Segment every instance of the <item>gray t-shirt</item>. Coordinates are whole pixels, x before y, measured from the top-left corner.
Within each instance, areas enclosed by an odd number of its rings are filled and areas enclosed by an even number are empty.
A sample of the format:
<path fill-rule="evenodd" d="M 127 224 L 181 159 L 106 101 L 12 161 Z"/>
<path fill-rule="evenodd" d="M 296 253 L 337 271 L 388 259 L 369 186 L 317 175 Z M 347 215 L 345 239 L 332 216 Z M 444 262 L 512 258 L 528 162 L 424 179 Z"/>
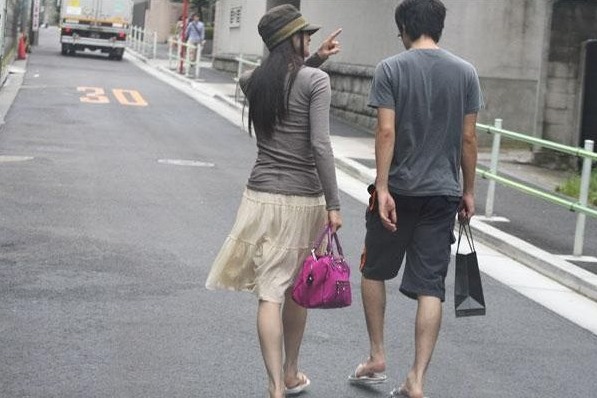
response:
<path fill-rule="evenodd" d="M 408 196 L 461 196 L 461 189 L 459 180 L 464 115 L 476 113 L 484 105 L 477 74 L 473 66 L 460 58 L 442 49 L 411 49 L 407 51 L 383 60 L 376 68 L 369 99 L 369 106 L 377 108 L 386 108 L 395 110 L 396 120 L 396 137 L 393 158 L 389 174 L 389 189 L 396 194 Z"/>
<path fill-rule="evenodd" d="M 300 69 L 293 85 L 289 98 L 288 117 L 275 125 L 272 137 L 267 139 L 257 136 L 258 155 L 246 187 L 254 190 L 287 195 L 314 196 L 325 194 L 326 210 L 340 210 L 340 205 L 335 170 L 334 158 L 329 133 L 329 117 L 331 94 L 329 75 L 318 69 L 306 66 Z M 245 92 L 250 73 L 242 75 L 240 82 L 241 87 Z"/>

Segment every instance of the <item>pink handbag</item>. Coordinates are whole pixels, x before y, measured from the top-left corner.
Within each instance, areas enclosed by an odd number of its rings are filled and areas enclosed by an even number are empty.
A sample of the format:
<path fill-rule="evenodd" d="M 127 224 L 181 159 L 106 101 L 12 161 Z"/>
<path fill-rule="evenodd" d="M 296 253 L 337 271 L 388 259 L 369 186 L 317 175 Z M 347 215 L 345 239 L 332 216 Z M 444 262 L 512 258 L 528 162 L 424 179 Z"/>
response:
<path fill-rule="evenodd" d="M 292 292 L 292 298 L 299 305 L 306 308 L 340 308 L 350 306 L 352 301 L 350 278 L 350 268 L 344 258 L 337 234 L 332 232 L 328 224 L 324 229 L 312 248 L 311 254 L 305 260 L 300 271 L 295 280 Z M 327 248 L 324 255 L 315 255 L 327 234 Z M 338 255 L 334 254 L 334 242 L 337 249 Z"/>

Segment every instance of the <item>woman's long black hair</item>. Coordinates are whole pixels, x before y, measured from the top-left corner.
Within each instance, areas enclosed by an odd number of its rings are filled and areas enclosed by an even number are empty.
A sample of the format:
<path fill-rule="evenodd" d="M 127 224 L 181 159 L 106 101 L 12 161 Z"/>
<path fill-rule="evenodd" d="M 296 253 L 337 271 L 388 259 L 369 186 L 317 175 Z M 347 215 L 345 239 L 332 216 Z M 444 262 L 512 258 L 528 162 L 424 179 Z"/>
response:
<path fill-rule="evenodd" d="M 258 136 L 271 139 L 275 124 L 285 118 L 288 113 L 288 104 L 291 90 L 299 70 L 304 63 L 304 33 L 299 31 L 300 45 L 298 51 L 293 44 L 293 36 L 287 39 L 270 51 L 269 55 L 260 66 L 254 70 L 249 80 L 247 88 L 247 97 L 249 108 L 249 134 L 252 134 L 252 127 Z"/>

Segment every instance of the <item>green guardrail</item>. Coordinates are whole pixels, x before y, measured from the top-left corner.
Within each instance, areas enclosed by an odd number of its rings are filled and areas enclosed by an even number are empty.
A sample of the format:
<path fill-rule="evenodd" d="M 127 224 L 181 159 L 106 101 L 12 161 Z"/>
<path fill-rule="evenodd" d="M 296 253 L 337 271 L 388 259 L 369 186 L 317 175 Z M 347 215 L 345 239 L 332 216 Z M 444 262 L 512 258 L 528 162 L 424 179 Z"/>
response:
<path fill-rule="evenodd" d="M 537 138 L 520 133 L 506 130 L 492 126 L 477 123 L 477 130 L 480 131 L 492 134 L 499 134 L 505 137 L 518 141 L 557 151 L 563 153 L 579 157 L 588 158 L 597 163 L 597 153 L 588 151 L 579 147 L 572 147 L 550 141 Z"/>
<path fill-rule="evenodd" d="M 495 186 L 496 182 L 524 193 L 563 207 L 578 213 L 577 218 L 573 252 L 573 256 L 582 256 L 586 216 L 597 217 L 597 209 L 588 206 L 588 196 L 592 165 L 593 161 L 597 162 L 597 153 L 593 152 L 594 142 L 590 140 L 585 140 L 585 148 L 573 147 L 503 129 L 501 119 L 495 119 L 494 126 L 477 123 L 477 131 L 493 134 L 491 161 L 489 171 L 477 167 L 476 174 L 489 180 L 486 205 L 486 216 L 489 220 L 493 215 L 493 208 L 495 200 Z M 517 141 L 552 150 L 577 157 L 583 158 L 580 192 L 578 201 L 568 200 L 550 192 L 498 175 L 498 167 L 501 136 Z"/>

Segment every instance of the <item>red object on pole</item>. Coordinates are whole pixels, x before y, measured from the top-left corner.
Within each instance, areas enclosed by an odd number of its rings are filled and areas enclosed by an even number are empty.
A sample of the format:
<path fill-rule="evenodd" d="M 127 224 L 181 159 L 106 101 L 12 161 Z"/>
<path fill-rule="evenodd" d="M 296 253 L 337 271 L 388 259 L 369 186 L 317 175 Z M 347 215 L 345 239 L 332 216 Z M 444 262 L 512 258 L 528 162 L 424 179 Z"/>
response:
<path fill-rule="evenodd" d="M 25 35 L 21 34 L 19 38 L 18 45 L 18 53 L 17 55 L 19 60 L 23 60 L 27 58 L 26 51 L 26 44 Z"/>
<path fill-rule="evenodd" d="M 186 33 L 188 21 L 188 0 L 184 0 L 183 3 L 182 22 L 183 22 L 182 26 L 181 35 L 181 42 L 184 43 L 186 38 Z M 183 74 L 184 66 L 185 50 L 185 46 L 180 46 L 180 62 L 179 73 Z"/>

